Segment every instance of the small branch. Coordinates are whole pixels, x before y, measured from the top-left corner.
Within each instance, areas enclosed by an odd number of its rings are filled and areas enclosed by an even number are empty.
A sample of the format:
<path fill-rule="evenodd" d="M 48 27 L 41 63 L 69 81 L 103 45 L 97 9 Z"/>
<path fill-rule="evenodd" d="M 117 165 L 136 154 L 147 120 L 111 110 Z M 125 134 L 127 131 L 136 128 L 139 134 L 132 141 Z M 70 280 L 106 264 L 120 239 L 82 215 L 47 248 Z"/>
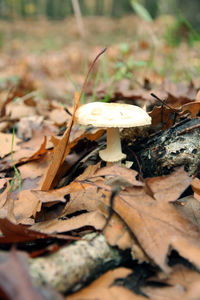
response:
<path fill-rule="evenodd" d="M 74 12 L 76 19 L 79 32 L 82 39 L 84 40 L 85 36 L 85 33 L 83 21 L 81 13 L 80 6 L 78 0 L 72 0 L 72 4 Z"/>
<path fill-rule="evenodd" d="M 55 253 L 40 258 L 30 259 L 30 274 L 35 284 L 40 286 L 49 285 L 60 292 L 67 292 L 76 291 L 95 278 L 106 271 L 119 265 L 124 258 L 117 249 L 110 247 L 107 243 L 104 236 L 101 234 L 94 237 L 94 233 L 89 235 L 85 236 L 85 240 L 81 240 L 76 242 L 71 245 L 62 248 Z"/>

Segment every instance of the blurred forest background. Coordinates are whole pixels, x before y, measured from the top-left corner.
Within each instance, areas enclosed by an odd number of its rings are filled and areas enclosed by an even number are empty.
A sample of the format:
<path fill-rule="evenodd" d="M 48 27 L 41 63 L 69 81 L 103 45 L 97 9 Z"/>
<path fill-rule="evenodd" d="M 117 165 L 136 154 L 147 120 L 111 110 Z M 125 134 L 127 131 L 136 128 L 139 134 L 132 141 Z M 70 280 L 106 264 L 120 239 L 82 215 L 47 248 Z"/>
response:
<path fill-rule="evenodd" d="M 73 5 L 71 0 L 0 0 L 0 18 L 11 20 L 15 18 L 27 18 L 36 19 L 42 16 L 52 20 L 61 20 L 73 14 Z M 189 1 L 181 0 L 144 0 L 136 1 L 132 2 L 137 2 L 145 7 L 153 18 L 157 17 L 161 14 L 171 14 L 176 15 L 182 12 L 192 25 L 196 27 L 200 25 L 200 0 L 194 0 Z M 121 17 L 126 14 L 133 14 L 132 7 L 130 0 L 80 0 L 79 3 L 81 11 L 84 16 L 95 15 L 102 16 L 100 15 L 115 17 Z"/>
<path fill-rule="evenodd" d="M 43 98 L 70 102 L 73 97 L 74 90 L 81 86 L 89 64 L 102 47 L 108 47 L 106 54 L 101 60 L 90 79 L 90 85 L 87 92 L 94 99 L 111 99 L 123 79 L 123 89 L 127 81 L 130 86 L 125 88 L 137 89 L 144 86 L 146 81 L 151 82 L 151 87 L 159 86 L 165 81 L 169 79 L 175 82 L 185 81 L 191 82 L 199 89 L 200 81 L 200 0 L 187 1 L 181 0 L 66 0 L 0 0 L 0 92 L 15 84 L 28 77 L 34 84 L 34 88 Z"/>

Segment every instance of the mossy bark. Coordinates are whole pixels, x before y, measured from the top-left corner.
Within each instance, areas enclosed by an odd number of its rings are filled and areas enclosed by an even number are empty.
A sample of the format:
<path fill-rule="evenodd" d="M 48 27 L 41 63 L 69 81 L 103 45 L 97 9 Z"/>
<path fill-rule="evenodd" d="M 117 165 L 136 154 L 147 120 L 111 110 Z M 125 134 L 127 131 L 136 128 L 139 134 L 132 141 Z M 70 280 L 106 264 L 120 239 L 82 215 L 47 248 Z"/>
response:
<path fill-rule="evenodd" d="M 160 175 L 169 174 L 175 167 L 184 166 L 186 171 L 191 175 L 193 175 L 197 172 L 200 165 L 200 121 L 199 117 L 194 119 L 187 119 L 175 125 L 164 131 L 159 132 L 145 139 L 130 147 L 136 154 L 141 165 L 144 177 L 150 177 Z"/>

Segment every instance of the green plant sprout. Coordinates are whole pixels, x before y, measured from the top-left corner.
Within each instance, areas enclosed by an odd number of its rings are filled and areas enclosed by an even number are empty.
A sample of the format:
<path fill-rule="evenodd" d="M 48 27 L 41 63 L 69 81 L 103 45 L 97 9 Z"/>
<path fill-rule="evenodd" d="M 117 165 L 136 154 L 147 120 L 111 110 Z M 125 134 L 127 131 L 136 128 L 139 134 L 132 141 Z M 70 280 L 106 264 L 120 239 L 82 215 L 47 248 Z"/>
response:
<path fill-rule="evenodd" d="M 78 86 L 76 82 L 72 79 L 68 71 L 66 70 L 65 69 L 65 74 L 67 78 L 73 86 L 75 90 L 78 90 Z"/>
<path fill-rule="evenodd" d="M 15 128 L 13 127 L 12 137 L 11 150 L 11 160 L 14 171 L 14 175 L 10 183 L 10 191 L 13 191 L 14 184 L 16 177 L 18 180 L 19 191 L 21 191 L 22 187 L 22 183 L 21 176 L 14 162 L 13 154 L 14 150 L 14 140 L 15 132 Z"/>
<path fill-rule="evenodd" d="M 121 61 L 115 63 L 114 68 L 114 74 L 112 75 L 109 74 L 108 69 L 105 58 L 102 59 L 101 69 L 100 67 L 97 72 L 93 89 L 92 101 L 96 101 L 96 91 L 97 87 L 100 82 L 100 78 L 101 78 L 100 74 L 102 73 L 103 81 L 105 83 L 109 83 L 109 85 L 106 91 L 106 93 L 103 99 L 101 100 L 104 102 L 108 102 L 111 94 L 112 94 L 114 87 L 114 83 L 121 80 L 125 78 L 132 78 L 133 74 L 132 72 L 134 68 L 137 68 L 146 67 L 148 62 L 147 61 L 139 60 L 137 61 L 132 58 L 134 57 L 129 57 L 126 63 Z"/>
<path fill-rule="evenodd" d="M 128 54 L 130 50 L 130 46 L 126 43 L 120 43 L 119 45 L 119 49 L 122 54 L 124 55 Z"/>
<path fill-rule="evenodd" d="M 153 20 L 150 14 L 146 8 L 136 0 L 130 0 L 130 3 L 133 9 L 138 16 L 146 21 L 150 22 L 154 21 Z"/>
<path fill-rule="evenodd" d="M 94 84 L 92 97 L 92 101 L 96 101 L 96 91 L 99 81 L 100 81 L 101 73 L 100 69 L 98 69 Z"/>
<path fill-rule="evenodd" d="M 124 62 L 117 62 L 115 66 L 116 72 L 114 75 L 114 79 L 118 81 L 124 78 L 131 78 L 132 76 L 132 72 L 133 68 L 140 67 L 145 67 L 147 64 L 147 62 L 142 60 L 136 61 L 132 58 L 134 57 L 130 57 L 126 63 Z"/>
<path fill-rule="evenodd" d="M 101 62 L 102 76 L 105 83 L 108 82 L 109 78 L 110 78 L 108 70 L 108 65 L 107 67 L 108 62 L 107 61 L 106 56 L 103 56 Z"/>

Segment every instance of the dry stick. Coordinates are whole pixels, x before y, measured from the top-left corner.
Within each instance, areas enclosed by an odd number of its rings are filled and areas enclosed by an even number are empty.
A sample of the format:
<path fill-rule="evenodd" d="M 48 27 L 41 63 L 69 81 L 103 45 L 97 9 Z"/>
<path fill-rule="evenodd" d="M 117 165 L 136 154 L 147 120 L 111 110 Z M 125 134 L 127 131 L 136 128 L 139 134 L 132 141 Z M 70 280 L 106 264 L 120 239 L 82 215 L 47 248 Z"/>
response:
<path fill-rule="evenodd" d="M 74 12 L 76 18 L 77 24 L 79 31 L 80 35 L 84 41 L 85 36 L 85 33 L 83 21 L 81 13 L 80 6 L 78 0 L 72 0 L 72 4 Z"/>
<path fill-rule="evenodd" d="M 161 101 L 162 107 L 161 116 L 161 120 L 162 124 L 164 124 L 163 119 L 163 106 L 165 106 L 172 110 L 174 113 L 173 125 L 174 124 L 175 124 L 177 116 L 177 115 L 181 115 L 181 108 L 177 109 L 176 109 L 172 107 L 164 101 L 162 100 L 157 96 L 153 93 L 151 93 L 151 96 L 158 100 L 160 103 Z"/>
<path fill-rule="evenodd" d="M 157 96 L 153 93 L 151 93 L 151 96 L 155 98 L 157 100 L 163 104 L 161 105 L 163 105 L 174 111 L 174 113 L 179 114 L 179 110 L 175 109 L 168 104 L 164 101 L 162 100 Z"/>
<path fill-rule="evenodd" d="M 120 265 L 123 260 L 126 259 L 120 251 L 108 245 L 104 236 L 99 234 L 94 240 L 94 234 L 90 234 L 85 236 L 85 240 L 78 241 L 68 246 L 62 248 L 56 252 L 45 257 L 30 259 L 29 271 L 34 283 L 37 285 L 49 285 L 60 292 L 68 292 L 75 291 L 83 287 L 87 283 L 106 271 Z"/>
<path fill-rule="evenodd" d="M 78 29 L 81 39 L 81 47 L 82 51 L 81 51 L 84 63 L 85 62 L 87 62 L 87 55 L 85 41 L 85 30 L 83 20 L 79 3 L 79 0 L 72 0 L 72 4 L 77 25 Z"/>

